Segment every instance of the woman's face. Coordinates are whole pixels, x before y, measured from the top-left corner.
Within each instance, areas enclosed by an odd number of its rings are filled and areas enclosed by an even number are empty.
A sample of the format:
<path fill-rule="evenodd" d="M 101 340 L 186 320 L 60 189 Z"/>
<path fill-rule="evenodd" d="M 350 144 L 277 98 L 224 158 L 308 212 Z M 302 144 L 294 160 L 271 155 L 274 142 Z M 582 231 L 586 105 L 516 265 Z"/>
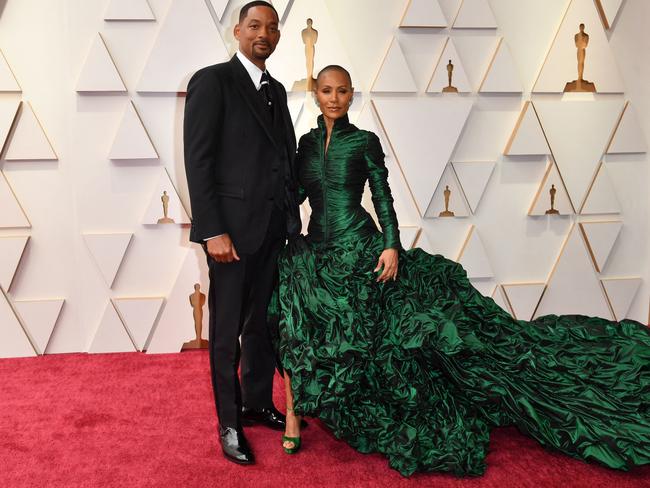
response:
<path fill-rule="evenodd" d="M 335 70 L 332 70 L 322 73 L 317 82 L 315 90 L 315 95 L 321 111 L 324 116 L 329 119 L 334 120 L 338 119 L 346 115 L 349 109 L 353 95 L 353 90 L 347 76 L 342 72 Z"/>

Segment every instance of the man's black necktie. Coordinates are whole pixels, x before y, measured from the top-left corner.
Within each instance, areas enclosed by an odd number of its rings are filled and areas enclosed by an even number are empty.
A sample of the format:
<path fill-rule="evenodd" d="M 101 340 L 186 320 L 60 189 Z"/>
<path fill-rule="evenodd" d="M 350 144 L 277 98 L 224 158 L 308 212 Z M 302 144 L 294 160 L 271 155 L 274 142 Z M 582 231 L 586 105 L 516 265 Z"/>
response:
<path fill-rule="evenodd" d="M 262 97 L 264 104 L 268 109 L 271 114 L 273 111 L 273 99 L 271 93 L 270 78 L 266 70 L 262 75 L 260 83 L 260 87 L 259 91 Z"/>

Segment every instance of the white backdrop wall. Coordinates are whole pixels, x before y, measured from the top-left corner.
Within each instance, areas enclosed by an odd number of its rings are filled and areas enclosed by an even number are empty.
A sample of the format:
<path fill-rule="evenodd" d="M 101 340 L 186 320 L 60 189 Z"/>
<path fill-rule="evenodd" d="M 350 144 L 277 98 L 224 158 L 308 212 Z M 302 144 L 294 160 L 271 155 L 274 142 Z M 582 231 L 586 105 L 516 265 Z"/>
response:
<path fill-rule="evenodd" d="M 593 0 L 515 0 L 465 1 L 464 9 L 490 7 L 496 27 L 475 28 L 487 18 L 470 19 L 470 28 L 451 28 L 461 0 L 428 1 L 440 6 L 448 27 L 399 27 L 409 0 L 294 0 L 275 3 L 283 12 L 283 38 L 268 68 L 290 91 L 294 82 L 304 78 L 304 50 L 299 33 L 309 15 L 319 31 L 315 68 L 334 61 L 351 69 L 357 90 L 351 116 L 360 126 L 378 131 L 385 147 L 398 214 L 404 235 L 426 250 L 447 255 L 466 264 L 476 286 L 519 316 L 536 313 L 587 313 L 613 317 L 599 280 L 609 278 L 636 278 L 612 283 L 608 295 L 616 314 L 648 323 L 650 291 L 648 153 L 608 154 L 603 157 L 613 190 L 603 195 L 615 195 L 620 211 L 588 215 L 528 216 L 550 160 L 546 155 L 508 156 L 503 154 L 525 101 L 533 100 L 566 183 L 574 170 L 559 158 L 572 142 L 553 136 L 563 119 L 557 115 L 572 103 L 584 107 L 585 123 L 603 126 L 607 103 L 621 111 L 626 100 L 635 109 L 645 142 L 650 140 L 650 67 L 642 53 L 650 51 L 649 1 L 623 0 L 609 30 L 590 24 L 587 66 L 607 63 L 605 79 L 592 79 L 599 87 L 622 80 L 620 92 L 562 96 L 563 84 L 576 78 L 574 66 L 566 73 L 549 73 L 563 82 L 556 93 L 537 93 L 534 88 L 548 56 L 552 65 L 555 39 L 564 17 L 599 18 Z M 214 45 L 193 45 L 197 59 L 215 52 L 233 53 L 236 48 L 231 31 L 241 0 L 158 0 L 119 2 L 112 0 L 8 0 L 0 3 L 0 48 L 22 91 L 0 91 L 4 121 L 21 99 L 24 109 L 5 145 L 0 169 L 32 225 L 28 229 L 2 224 L 9 207 L 0 208 L 0 270 L 14 279 L 3 283 L 0 298 L 0 358 L 44 353 L 125 351 L 174 352 L 195 335 L 188 297 L 198 281 L 206 294 L 208 284 L 202 251 L 188 242 L 186 225 L 145 225 L 147 210 L 160 205 L 160 179 L 166 169 L 185 208 L 189 209 L 182 154 L 183 80 L 175 78 L 184 62 L 195 58 L 176 49 L 188 38 L 214 35 Z M 109 159 L 124 114 L 132 101 L 159 157 Z M 448 35 L 457 51 L 456 75 L 464 68 L 471 92 L 457 95 L 426 93 Z M 596 221 L 620 221 L 623 225 L 606 262 L 597 273 L 577 224 Z M 497 85 L 521 85 L 521 93 L 481 93 L 477 92 L 500 37 L 512 54 L 515 77 L 497 81 Z M 105 80 L 91 49 L 100 33 L 127 90 L 76 92 L 81 74 L 89 68 L 96 88 Z M 474 197 L 463 218 L 422 218 L 421 214 L 437 215 L 442 193 L 439 180 Z M 46 159 L 19 145 L 21 134 L 38 139 L 25 113 L 29 101 L 58 158 Z M 314 124 L 315 105 L 304 92 L 289 93 L 290 103 L 297 112 L 298 135 Z M 155 20 L 103 20 L 111 5 L 149 5 Z M 417 113 L 438 130 L 413 143 Z M 409 73 L 399 69 L 400 54 L 383 61 L 393 42 L 401 51 Z M 495 166 L 483 193 L 480 178 L 479 164 Z M 18 263 L 16 253 L 16 236 L 31 236 Z M 128 132 L 133 148 L 146 141 L 139 132 Z M 606 237 L 592 237 L 591 247 L 608 246 Z M 21 160 L 10 160 L 12 147 L 23 152 Z M 169 61 L 161 69 L 152 62 L 160 55 Z M 594 136 L 592 143 L 604 149 L 608 141 Z M 45 305 L 65 301 L 61 311 Z M 106 278 L 95 260 L 105 260 Z M 453 161 L 456 174 L 444 165 Z M 576 58 L 569 39 L 570 59 Z M 449 128 L 457 118 L 457 133 Z"/>

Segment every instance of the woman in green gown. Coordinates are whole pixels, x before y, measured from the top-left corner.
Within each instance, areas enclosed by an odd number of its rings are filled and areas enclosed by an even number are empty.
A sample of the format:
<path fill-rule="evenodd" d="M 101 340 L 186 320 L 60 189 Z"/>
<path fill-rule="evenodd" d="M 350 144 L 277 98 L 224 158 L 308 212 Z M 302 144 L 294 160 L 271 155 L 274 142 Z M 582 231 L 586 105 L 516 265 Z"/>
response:
<path fill-rule="evenodd" d="M 516 320 L 472 287 L 462 266 L 439 255 L 431 255 L 419 249 L 402 250 L 383 154 L 378 137 L 349 123 L 347 113 L 353 92 L 349 75 L 342 67 L 328 66 L 317 76 L 316 97 L 322 112 L 317 127 L 300 138 L 297 166 L 302 200 L 308 197 L 312 212 L 307 236 L 290 242 L 279 259 L 280 281 L 269 314 L 279 322 L 279 354 L 286 372 L 287 398 L 287 427 L 282 446 L 291 454 L 300 448 L 299 421 L 302 414 L 320 418 L 336 435 L 361 452 L 381 452 L 388 458 L 390 466 L 407 476 L 417 471 L 448 471 L 462 476 L 483 474 L 491 427 L 513 425 L 545 446 L 578 458 L 621 470 L 650 462 L 650 334 L 644 325 L 627 319 L 618 323 L 586 316 L 544 316 L 530 322 Z M 382 233 L 360 204 L 367 180 Z"/>

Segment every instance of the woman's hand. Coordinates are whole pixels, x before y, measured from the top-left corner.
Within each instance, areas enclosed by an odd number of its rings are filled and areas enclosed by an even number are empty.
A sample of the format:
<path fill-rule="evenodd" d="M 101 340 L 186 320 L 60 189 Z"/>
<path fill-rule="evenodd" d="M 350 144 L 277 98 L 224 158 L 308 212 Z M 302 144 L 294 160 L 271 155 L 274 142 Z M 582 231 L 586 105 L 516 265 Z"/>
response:
<path fill-rule="evenodd" d="M 393 248 L 383 250 L 379 258 L 377 266 L 373 272 L 378 272 L 383 266 L 383 271 L 376 281 L 379 282 L 386 282 L 390 280 L 395 280 L 397 276 L 398 266 L 398 250 Z"/>

